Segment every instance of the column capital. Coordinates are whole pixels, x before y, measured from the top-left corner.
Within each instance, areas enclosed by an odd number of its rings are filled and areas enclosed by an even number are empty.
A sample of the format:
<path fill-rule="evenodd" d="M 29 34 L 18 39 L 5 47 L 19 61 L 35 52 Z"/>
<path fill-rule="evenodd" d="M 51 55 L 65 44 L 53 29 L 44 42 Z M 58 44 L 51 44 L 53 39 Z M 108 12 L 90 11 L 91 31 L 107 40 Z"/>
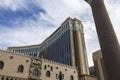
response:
<path fill-rule="evenodd" d="M 94 0 L 84 0 L 90 5 L 91 5 Z"/>

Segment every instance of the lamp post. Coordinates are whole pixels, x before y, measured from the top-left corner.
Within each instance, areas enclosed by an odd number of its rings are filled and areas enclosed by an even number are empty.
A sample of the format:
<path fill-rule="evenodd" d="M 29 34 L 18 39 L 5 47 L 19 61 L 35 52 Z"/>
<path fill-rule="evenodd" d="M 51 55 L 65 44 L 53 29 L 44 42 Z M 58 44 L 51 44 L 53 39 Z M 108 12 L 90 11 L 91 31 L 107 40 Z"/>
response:
<path fill-rule="evenodd" d="M 100 44 L 101 49 L 104 62 L 107 75 L 107 80 L 120 80 L 120 48 L 119 43 L 118 41 L 115 33 L 111 22 L 108 14 L 103 0 L 85 0 L 89 5 L 90 3 L 90 7 L 91 6 L 94 19 L 95 23 L 98 36 Z"/>
<path fill-rule="evenodd" d="M 63 80 L 64 78 L 64 73 L 63 75 L 61 71 L 60 70 L 59 74 L 56 74 L 56 78 L 59 80 Z"/>

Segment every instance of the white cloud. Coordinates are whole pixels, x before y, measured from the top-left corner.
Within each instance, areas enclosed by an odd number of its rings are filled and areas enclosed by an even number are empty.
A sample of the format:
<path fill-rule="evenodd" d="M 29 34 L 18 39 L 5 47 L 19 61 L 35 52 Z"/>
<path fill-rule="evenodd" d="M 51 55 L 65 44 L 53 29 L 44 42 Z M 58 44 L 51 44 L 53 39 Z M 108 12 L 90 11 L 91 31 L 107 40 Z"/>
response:
<path fill-rule="evenodd" d="M 0 47 L 5 47 L 1 45 L 4 44 L 2 43 L 7 44 L 10 46 L 29 45 L 34 44 L 38 44 L 40 43 L 53 32 L 54 32 L 55 29 L 59 27 L 62 22 L 69 16 L 75 18 L 73 17 L 79 18 L 82 22 L 84 26 L 86 43 L 87 47 L 88 57 L 90 66 L 93 65 L 92 60 L 92 53 L 97 50 L 99 49 L 99 45 L 96 32 L 95 27 L 93 20 L 90 6 L 83 0 L 62 0 L 56 1 L 58 0 L 34 0 L 33 2 L 38 5 L 39 3 L 40 7 L 41 7 L 46 10 L 46 14 L 41 13 L 34 16 L 37 18 L 37 21 L 30 20 L 30 19 L 25 21 L 25 22 L 17 27 L 13 28 L 3 28 L 3 29 L 0 33 Z M 120 22 L 120 17 L 119 15 L 120 11 L 119 6 L 120 8 L 120 1 L 116 0 L 117 1 L 109 0 L 105 0 L 106 5 L 112 22 L 114 26 L 116 33 L 120 42 L 120 26 L 119 28 Z M 5 8 L 10 8 L 13 10 L 21 9 L 23 8 L 28 9 L 30 8 L 26 5 L 30 2 L 25 2 L 28 0 L 0 0 L 0 2 L 4 2 L 2 3 L 0 3 L 0 7 L 1 6 Z"/>
<path fill-rule="evenodd" d="M 27 4 L 27 0 L 0 0 L 0 7 L 2 7 L 6 9 L 10 9 L 9 8 L 13 10 L 14 11 L 18 9 L 25 8 L 26 8 L 28 7 L 24 4 Z"/>
<path fill-rule="evenodd" d="M 3 44 L 7 44 L 11 46 L 16 46 L 20 45 L 18 46 L 27 45 L 31 45 L 41 43 L 45 38 L 49 36 L 49 34 L 50 34 L 56 29 L 53 27 L 47 27 L 43 24 L 37 24 L 31 21 L 27 21 L 27 23 L 23 25 L 18 26 L 20 27 L 10 28 L 3 28 L 5 29 L 1 28 L 3 29 L 1 34 L 0 35 L 0 41 L 1 39 L 0 44 L 5 43 Z M 28 24 L 29 23 L 31 24 Z M 23 26 L 25 27 L 22 27 Z"/>

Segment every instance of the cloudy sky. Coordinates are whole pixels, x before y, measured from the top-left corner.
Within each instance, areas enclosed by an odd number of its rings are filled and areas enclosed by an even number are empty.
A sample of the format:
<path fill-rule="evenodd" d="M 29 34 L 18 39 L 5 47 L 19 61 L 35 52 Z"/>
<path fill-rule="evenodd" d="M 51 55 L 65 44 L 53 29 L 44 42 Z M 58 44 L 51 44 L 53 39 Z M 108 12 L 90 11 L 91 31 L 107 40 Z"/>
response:
<path fill-rule="evenodd" d="M 92 53 L 97 50 L 100 49 L 99 46 L 98 39 L 96 33 L 94 22 L 92 15 L 91 9 L 89 5 L 83 0 L 0 0 L 0 48 L 6 48 L 9 46 L 22 46 L 27 45 L 38 44 L 40 43 L 56 30 L 64 20 L 68 17 L 77 18 L 81 20 L 84 26 L 85 38 L 89 63 L 90 66 L 93 65 L 92 60 Z M 120 0 L 104 0 L 109 14 L 112 22 L 114 26 L 115 31 L 120 42 Z"/>

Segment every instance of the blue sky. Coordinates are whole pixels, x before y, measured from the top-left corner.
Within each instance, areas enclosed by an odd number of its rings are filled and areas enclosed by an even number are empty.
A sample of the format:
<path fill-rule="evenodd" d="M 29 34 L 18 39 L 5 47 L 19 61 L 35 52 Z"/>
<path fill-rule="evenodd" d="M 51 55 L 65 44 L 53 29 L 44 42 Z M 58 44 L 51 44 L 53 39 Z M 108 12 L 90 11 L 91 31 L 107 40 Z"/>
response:
<path fill-rule="evenodd" d="M 40 43 L 56 30 L 67 17 L 77 18 L 81 20 L 84 26 L 86 44 L 88 57 L 90 66 L 93 65 L 92 60 L 92 53 L 97 50 L 100 49 L 99 46 L 98 40 L 94 23 L 90 6 L 83 0 L 71 0 L 73 1 L 67 0 L 0 0 L 0 48 L 6 48 L 10 46 L 22 46 L 27 45 L 38 44 Z M 120 42 L 120 26 L 119 28 L 120 22 L 120 4 L 119 6 L 120 2 L 119 0 L 104 0 L 109 14 L 114 27 L 116 33 L 119 40 Z"/>
<path fill-rule="evenodd" d="M 9 7 L 9 8 L 0 7 L 0 20 L 1 18 L 0 23 L 1 26 L 10 27 L 11 25 L 11 27 L 19 25 L 23 23 L 24 23 L 24 21 L 29 19 L 33 20 L 37 20 L 37 17 L 33 16 L 40 13 L 41 13 L 45 14 L 45 10 L 38 6 L 37 4 L 29 3 L 29 0 L 27 5 L 26 3 L 27 8 L 28 7 L 30 7 L 26 9 L 25 7 L 18 9 L 14 10 Z M 13 22 L 18 21 L 18 23 L 17 24 Z"/>

